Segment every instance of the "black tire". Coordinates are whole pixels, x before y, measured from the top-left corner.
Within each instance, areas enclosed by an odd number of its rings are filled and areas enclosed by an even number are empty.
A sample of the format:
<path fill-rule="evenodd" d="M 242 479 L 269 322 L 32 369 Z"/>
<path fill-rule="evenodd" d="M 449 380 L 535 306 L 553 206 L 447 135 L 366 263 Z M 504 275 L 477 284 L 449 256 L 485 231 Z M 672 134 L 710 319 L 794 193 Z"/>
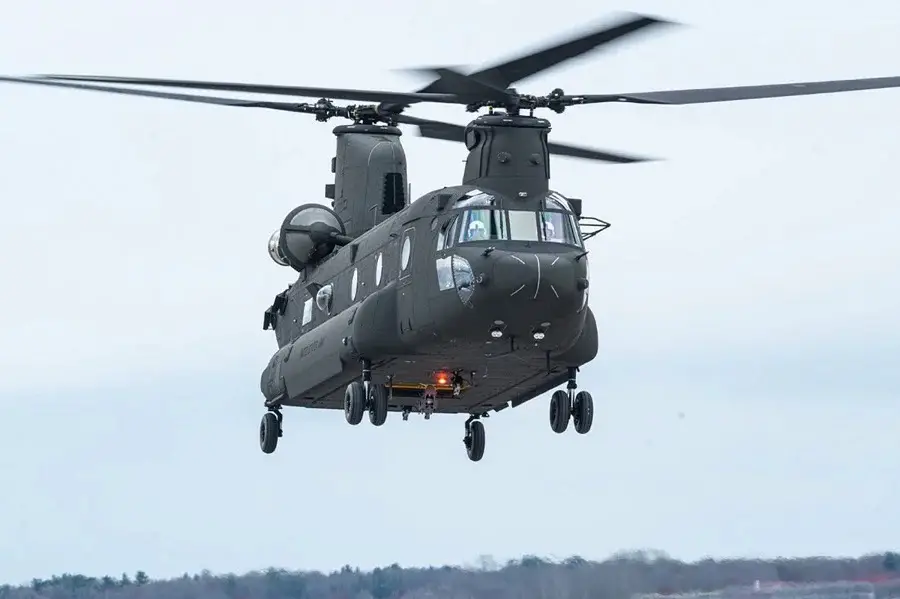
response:
<path fill-rule="evenodd" d="M 476 420 L 470 424 L 469 435 L 469 442 L 467 445 L 467 454 L 470 460 L 474 462 L 480 461 L 483 457 L 485 449 L 485 442 L 486 438 L 484 426 L 480 421 Z"/>
<path fill-rule="evenodd" d="M 580 434 L 586 434 L 591 430 L 594 411 L 593 399 L 590 393 L 586 391 L 579 391 L 574 398 L 573 415 L 573 422 L 576 432 Z"/>
<path fill-rule="evenodd" d="M 281 430 L 276 413 L 268 412 L 263 415 L 260 425 L 259 440 L 261 450 L 266 454 L 270 454 L 274 452 L 277 446 Z"/>
<path fill-rule="evenodd" d="M 368 405 L 368 416 L 372 425 L 377 426 L 381 426 L 385 423 L 388 413 L 388 393 L 386 388 L 380 384 L 371 383 Z"/>
<path fill-rule="evenodd" d="M 345 391 L 344 404 L 344 412 L 347 422 L 352 425 L 358 425 L 362 420 L 365 411 L 366 401 L 364 385 L 361 381 L 353 381 L 347 387 Z"/>
<path fill-rule="evenodd" d="M 567 430 L 568 425 L 571 414 L 571 410 L 568 392 L 565 390 L 557 390 L 551 396 L 549 413 L 551 429 L 557 434 L 561 434 Z"/>

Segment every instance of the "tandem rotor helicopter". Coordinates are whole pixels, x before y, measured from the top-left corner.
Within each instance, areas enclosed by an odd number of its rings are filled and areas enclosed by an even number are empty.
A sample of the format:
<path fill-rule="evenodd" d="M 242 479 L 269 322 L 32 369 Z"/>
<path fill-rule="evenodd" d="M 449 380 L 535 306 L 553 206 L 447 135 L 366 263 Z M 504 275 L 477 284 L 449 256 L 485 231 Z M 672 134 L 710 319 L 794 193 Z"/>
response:
<path fill-rule="evenodd" d="M 467 74 L 451 68 L 429 69 L 435 80 L 415 93 L 138 78 L 61 75 L 0 77 L 0 81 L 311 114 L 320 122 L 342 117 L 353 122 L 333 128 L 338 147 L 330 165 L 335 180 L 324 188 L 332 208 L 314 202 L 291 210 L 268 242 L 270 258 L 300 275 L 265 311 L 263 329 L 273 330 L 279 347 L 260 376 L 265 409 L 258 436 L 262 452 L 273 453 L 283 432 L 282 408 L 343 409 L 347 423 L 357 426 L 367 414 L 372 425 L 383 426 L 389 412 L 422 413 L 427 420 L 434 413 L 466 414 L 464 445 L 471 461 L 481 461 L 486 446 L 482 418 L 553 390 L 548 417 L 554 433 L 564 433 L 571 420 L 577 433 L 590 431 L 595 407 L 590 393 L 577 387 L 577 372 L 598 354 L 598 329 L 588 301 L 590 282 L 586 241 L 610 225 L 582 213 L 582 201 L 549 189 L 549 157 L 553 154 L 614 163 L 638 163 L 643 158 L 549 142 L 550 122 L 533 113 L 543 107 L 559 114 L 571 106 L 617 102 L 648 104 L 691 104 L 900 87 L 900 77 L 621 94 L 569 95 L 559 88 L 544 96 L 520 94 L 511 85 L 586 52 L 670 22 L 648 16 L 628 15 L 616 23 L 492 67 Z M 397 125 L 415 125 L 423 137 L 464 142 L 468 152 L 461 184 L 433 190 L 410 202 L 406 158 Z M 458 103 L 472 113 L 488 109 L 465 127 L 408 116 L 404 109 L 418 102 Z M 311 103 L 246 100 L 103 85 L 98 83 L 324 98 Z M 378 102 L 370 105 L 337 106 L 326 98 Z"/>

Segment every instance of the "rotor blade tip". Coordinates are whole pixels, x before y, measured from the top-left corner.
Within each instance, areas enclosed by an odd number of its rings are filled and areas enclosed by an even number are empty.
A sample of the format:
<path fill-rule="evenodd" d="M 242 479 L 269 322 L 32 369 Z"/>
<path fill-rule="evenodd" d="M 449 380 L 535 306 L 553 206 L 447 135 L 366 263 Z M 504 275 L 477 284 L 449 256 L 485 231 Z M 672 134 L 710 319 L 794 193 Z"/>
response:
<path fill-rule="evenodd" d="M 660 16 L 640 13 L 628 12 L 624 14 L 629 20 L 638 21 L 644 21 L 650 24 L 660 26 L 682 26 L 684 23 Z"/>
<path fill-rule="evenodd" d="M 657 25 L 669 27 L 670 26 L 683 26 L 686 24 L 682 22 L 662 17 L 652 16 L 650 18 Z"/>

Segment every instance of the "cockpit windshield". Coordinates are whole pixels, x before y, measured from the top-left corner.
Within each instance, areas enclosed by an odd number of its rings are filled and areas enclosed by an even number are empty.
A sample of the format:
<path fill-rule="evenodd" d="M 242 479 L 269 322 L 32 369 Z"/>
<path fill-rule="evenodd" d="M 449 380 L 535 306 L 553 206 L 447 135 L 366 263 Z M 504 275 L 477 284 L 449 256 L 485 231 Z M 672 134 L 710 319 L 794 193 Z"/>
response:
<path fill-rule="evenodd" d="M 522 211 L 514 210 L 509 212 L 510 232 L 511 234 L 510 239 L 520 241 L 539 241 L 537 214 L 530 211 Z"/>
<path fill-rule="evenodd" d="M 496 208 L 496 200 L 492 195 L 481 192 L 470 192 L 470 195 L 457 202 L 454 208 L 463 209 L 445 223 L 438 235 L 438 251 L 459 244 L 479 241 L 502 240 L 560 243 L 570 245 L 583 246 L 575 215 L 568 201 L 553 191 L 544 199 L 540 211 L 502 210 Z"/>

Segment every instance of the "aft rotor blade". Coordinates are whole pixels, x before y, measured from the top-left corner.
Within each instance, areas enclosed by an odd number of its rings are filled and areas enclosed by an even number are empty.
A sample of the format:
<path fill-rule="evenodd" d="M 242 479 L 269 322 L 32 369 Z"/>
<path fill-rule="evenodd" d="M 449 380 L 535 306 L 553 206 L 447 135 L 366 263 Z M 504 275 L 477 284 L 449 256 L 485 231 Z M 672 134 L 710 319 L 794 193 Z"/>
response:
<path fill-rule="evenodd" d="M 550 142 L 547 147 L 551 154 L 619 164 L 653 161 L 653 158 L 639 157 L 558 143 Z M 465 127 L 458 125 L 399 115 L 398 122 L 417 126 L 422 137 L 458 142 L 464 142 Z"/>
<path fill-rule="evenodd" d="M 56 87 L 70 89 L 76 89 L 116 94 L 148 97 L 189 102 L 228 106 L 265 108 L 293 112 L 310 112 L 310 106 L 295 103 L 248 100 L 166 92 L 93 85 L 24 77 L 10 77 L 0 76 L 0 81 L 7 82 Z"/>
<path fill-rule="evenodd" d="M 609 102 L 680 105 L 798 96 L 893 88 L 900 87 L 900 76 L 889 77 L 793 83 L 768 85 L 659 91 L 640 93 L 611 94 L 576 96 L 566 96 L 575 104 L 589 104 Z"/>
<path fill-rule="evenodd" d="M 396 102 L 405 103 L 417 101 L 456 104 L 464 104 L 475 99 L 462 99 L 456 94 L 410 93 L 368 90 L 291 86 L 280 85 L 258 84 L 151 78 L 139 78 L 108 76 L 65 75 L 37 75 L 36 78 L 65 81 L 72 81 L 96 83 L 110 83 L 124 85 L 133 85 L 236 92 L 294 96 L 380 102 Z"/>
<path fill-rule="evenodd" d="M 427 138 L 458 142 L 464 142 L 466 127 L 459 125 L 425 119 L 400 114 L 394 116 L 398 123 L 413 125 L 418 127 L 420 135 Z"/>

